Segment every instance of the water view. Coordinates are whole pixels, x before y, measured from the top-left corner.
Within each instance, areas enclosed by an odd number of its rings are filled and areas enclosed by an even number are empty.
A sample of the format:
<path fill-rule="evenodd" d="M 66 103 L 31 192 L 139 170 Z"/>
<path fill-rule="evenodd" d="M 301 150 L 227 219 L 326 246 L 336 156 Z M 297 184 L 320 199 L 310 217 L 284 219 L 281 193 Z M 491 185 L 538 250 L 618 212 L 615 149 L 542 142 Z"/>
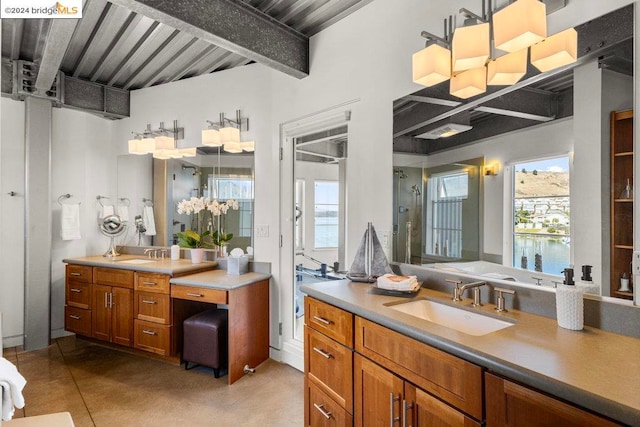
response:
<path fill-rule="evenodd" d="M 540 253 L 542 260 L 542 272 L 552 274 L 558 275 L 562 273 L 563 269 L 569 267 L 570 261 L 570 245 L 567 238 L 563 238 L 560 236 L 552 236 L 521 234 L 514 235 L 514 256 L 513 263 L 514 267 L 521 267 L 523 250 L 526 258 L 526 268 L 533 271 L 535 270 L 535 255 Z"/>

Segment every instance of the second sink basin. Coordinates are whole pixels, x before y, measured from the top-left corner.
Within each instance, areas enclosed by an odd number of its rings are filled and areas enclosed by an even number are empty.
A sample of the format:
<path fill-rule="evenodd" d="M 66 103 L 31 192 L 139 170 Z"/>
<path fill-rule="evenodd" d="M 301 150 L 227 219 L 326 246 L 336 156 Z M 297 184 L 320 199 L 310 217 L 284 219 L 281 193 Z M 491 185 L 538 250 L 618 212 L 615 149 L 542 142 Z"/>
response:
<path fill-rule="evenodd" d="M 145 264 L 150 263 L 158 261 L 154 259 L 126 259 L 128 260 L 124 260 L 118 261 L 119 263 L 128 264 Z"/>
<path fill-rule="evenodd" d="M 474 336 L 480 336 L 506 328 L 513 326 L 513 323 L 498 319 L 482 314 L 473 312 L 460 308 L 425 299 L 420 299 L 404 303 L 387 305 L 390 308 L 467 334 Z"/>

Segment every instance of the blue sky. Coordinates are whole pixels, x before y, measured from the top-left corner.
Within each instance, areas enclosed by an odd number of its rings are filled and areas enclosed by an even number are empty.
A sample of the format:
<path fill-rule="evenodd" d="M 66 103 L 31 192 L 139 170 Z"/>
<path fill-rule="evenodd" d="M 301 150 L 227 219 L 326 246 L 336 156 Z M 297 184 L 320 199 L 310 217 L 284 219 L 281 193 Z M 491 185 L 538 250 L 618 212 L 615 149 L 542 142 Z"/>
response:
<path fill-rule="evenodd" d="M 563 157 L 555 158 L 529 162 L 518 163 L 514 166 L 516 171 L 521 171 L 523 167 L 528 171 L 533 171 L 534 169 L 538 171 L 568 172 L 569 170 L 568 155 Z"/>

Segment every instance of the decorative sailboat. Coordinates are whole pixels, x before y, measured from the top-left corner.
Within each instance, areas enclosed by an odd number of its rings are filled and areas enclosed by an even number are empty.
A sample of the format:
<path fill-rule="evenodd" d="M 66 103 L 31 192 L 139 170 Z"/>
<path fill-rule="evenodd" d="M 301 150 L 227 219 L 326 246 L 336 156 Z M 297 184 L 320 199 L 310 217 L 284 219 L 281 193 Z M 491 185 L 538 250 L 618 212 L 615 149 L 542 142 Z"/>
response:
<path fill-rule="evenodd" d="M 378 277 L 388 273 L 393 273 L 390 267 L 382 246 L 377 236 L 372 223 L 368 223 L 363 237 L 347 276 L 348 279 L 356 282 L 375 283 Z"/>

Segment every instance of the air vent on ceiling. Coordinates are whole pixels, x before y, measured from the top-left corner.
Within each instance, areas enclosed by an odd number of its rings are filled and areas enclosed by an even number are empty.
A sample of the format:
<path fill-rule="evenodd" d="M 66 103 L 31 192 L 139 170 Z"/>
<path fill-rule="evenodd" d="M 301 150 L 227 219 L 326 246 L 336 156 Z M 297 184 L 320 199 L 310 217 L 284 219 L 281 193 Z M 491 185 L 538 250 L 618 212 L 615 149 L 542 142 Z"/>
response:
<path fill-rule="evenodd" d="M 440 126 L 422 134 L 416 136 L 416 138 L 427 139 L 436 139 L 453 136 L 454 135 L 472 129 L 472 126 L 453 123 L 450 123 Z"/>

